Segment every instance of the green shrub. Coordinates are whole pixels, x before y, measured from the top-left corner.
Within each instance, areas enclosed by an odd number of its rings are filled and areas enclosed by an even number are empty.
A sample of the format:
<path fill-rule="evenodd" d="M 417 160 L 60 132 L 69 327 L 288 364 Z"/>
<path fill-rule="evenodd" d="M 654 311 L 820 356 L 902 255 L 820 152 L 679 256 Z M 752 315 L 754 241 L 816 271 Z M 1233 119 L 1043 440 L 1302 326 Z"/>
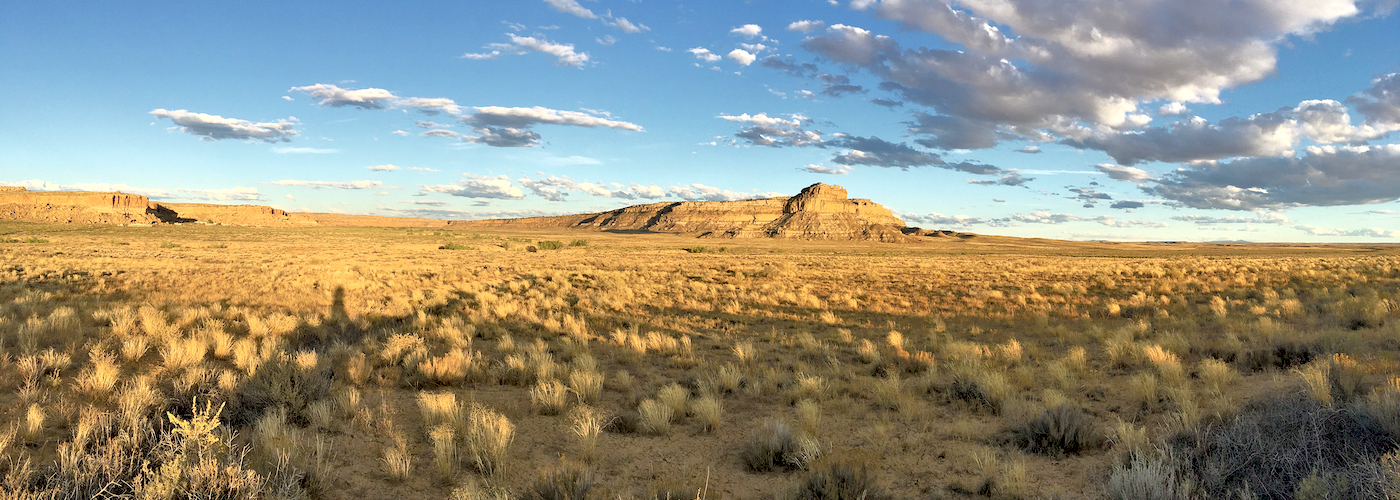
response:
<path fill-rule="evenodd" d="M 438 247 L 439 249 L 444 250 L 473 250 L 473 247 L 453 242 L 449 242 Z"/>
<path fill-rule="evenodd" d="M 588 241 L 583 239 L 577 239 L 571 241 L 568 246 L 573 247 L 582 247 L 588 245 Z"/>
<path fill-rule="evenodd" d="M 537 242 L 536 247 L 541 250 L 555 250 L 563 248 L 566 245 L 560 241 L 554 240 L 546 240 Z"/>
<path fill-rule="evenodd" d="M 698 246 L 694 247 L 691 247 L 683 249 L 689 253 L 699 254 L 697 253 L 706 253 L 709 249 L 705 246 Z"/>
<path fill-rule="evenodd" d="M 159 248 L 166 248 L 164 249 L 173 248 L 180 248 L 181 245 L 171 242 L 162 242 L 159 246 Z"/>
<path fill-rule="evenodd" d="M 25 243 L 49 243 L 49 240 L 47 239 L 36 237 L 30 237 L 24 240 Z"/>

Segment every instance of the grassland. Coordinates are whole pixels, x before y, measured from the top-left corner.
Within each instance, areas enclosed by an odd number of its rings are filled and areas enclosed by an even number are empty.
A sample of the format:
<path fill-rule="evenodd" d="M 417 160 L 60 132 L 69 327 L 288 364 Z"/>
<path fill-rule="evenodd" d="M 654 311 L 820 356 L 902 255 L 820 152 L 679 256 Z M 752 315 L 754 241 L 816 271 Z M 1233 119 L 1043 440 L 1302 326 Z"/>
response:
<path fill-rule="evenodd" d="M 0 489 L 7 498 L 591 498 L 1381 498 L 1395 491 L 1400 414 L 1400 248 L 1379 246 L 1283 246 L 1073 243 L 988 237 L 934 239 L 919 245 L 736 240 L 718 245 L 670 235 L 451 232 L 417 229 L 56 226 L 0 222 Z"/>

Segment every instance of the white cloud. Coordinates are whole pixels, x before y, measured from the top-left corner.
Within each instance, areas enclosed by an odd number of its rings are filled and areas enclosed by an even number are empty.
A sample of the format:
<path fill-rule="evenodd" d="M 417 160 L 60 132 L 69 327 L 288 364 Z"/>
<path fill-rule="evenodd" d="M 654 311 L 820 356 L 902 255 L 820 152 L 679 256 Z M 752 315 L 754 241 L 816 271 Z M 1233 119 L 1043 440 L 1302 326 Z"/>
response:
<path fill-rule="evenodd" d="M 1138 183 L 1146 182 L 1152 180 L 1152 176 L 1147 172 L 1141 169 L 1111 164 L 1099 164 L 1094 167 L 1104 174 L 1115 180 Z"/>
<path fill-rule="evenodd" d="M 826 25 L 823 21 L 803 20 L 790 23 L 787 27 L 787 30 L 792 31 L 796 31 L 806 33 L 815 30 L 823 29 Z"/>
<path fill-rule="evenodd" d="M 429 193 L 440 193 L 454 196 L 470 198 L 506 199 L 514 200 L 525 199 L 524 191 L 512 185 L 508 177 L 504 175 L 493 177 L 471 175 L 455 184 L 443 185 L 421 185 L 419 195 L 425 195 Z"/>
<path fill-rule="evenodd" d="M 759 25 L 753 24 L 746 24 L 740 27 L 730 30 L 730 33 L 740 35 L 749 38 L 760 36 L 762 29 Z"/>
<path fill-rule="evenodd" d="M 586 127 L 601 127 L 635 131 L 643 131 L 642 127 L 629 122 L 601 118 L 582 112 L 556 110 L 542 107 L 510 107 L 489 106 L 472 108 L 474 113 L 461 119 L 462 121 L 482 126 L 512 127 L 523 128 L 538 124 L 563 125 Z"/>
<path fill-rule="evenodd" d="M 441 170 L 424 167 L 408 167 L 404 170 L 414 171 L 431 172 L 439 172 Z"/>
<path fill-rule="evenodd" d="M 664 198 L 666 195 L 666 191 L 661 187 L 654 184 L 650 185 L 646 185 L 631 183 L 629 186 L 634 194 L 639 198 L 654 199 Z"/>
<path fill-rule="evenodd" d="M 390 132 L 390 133 L 394 135 L 406 136 L 411 135 L 409 132 L 401 130 L 397 130 Z"/>
<path fill-rule="evenodd" d="M 499 50 L 492 50 L 488 52 L 476 53 L 464 53 L 460 58 L 471 60 L 485 60 L 494 59 L 498 57 L 503 53 Z"/>
<path fill-rule="evenodd" d="M 596 38 L 595 37 L 595 41 L 601 45 L 608 46 L 615 44 L 618 40 L 616 38 L 610 35 L 606 35 L 602 37 Z"/>
<path fill-rule="evenodd" d="M 265 122 L 257 123 L 215 115 L 178 110 L 156 109 L 148 113 L 156 117 L 169 119 L 183 132 L 199 136 L 204 140 L 210 141 L 227 139 L 244 140 L 259 140 L 270 143 L 287 142 L 299 133 L 294 129 L 296 121 L 294 117 L 273 122 Z"/>
<path fill-rule="evenodd" d="M 568 14 L 587 19 L 596 19 L 598 16 L 588 9 L 579 4 L 577 0 L 543 0 L 557 11 Z"/>
<path fill-rule="evenodd" d="M 708 49 L 700 47 L 697 47 L 686 50 L 696 56 L 696 58 L 706 62 L 718 62 L 722 57 L 717 54 L 715 54 Z"/>
<path fill-rule="evenodd" d="M 1358 237 L 1391 238 L 1400 238 L 1400 230 L 1394 229 L 1369 228 L 1350 230 L 1330 228 L 1324 228 L 1308 225 L 1299 225 L 1294 228 L 1316 236 L 1335 236 Z"/>
<path fill-rule="evenodd" d="M 89 183 L 58 184 L 36 179 L 13 182 L 0 182 L 0 185 L 20 186 L 32 191 L 59 191 L 120 192 L 145 196 L 152 199 L 161 200 L 237 201 L 254 201 L 263 199 L 258 189 L 239 186 L 225 189 L 188 189 L 184 188 L 168 189 L 135 187 L 124 184 Z"/>
<path fill-rule="evenodd" d="M 556 57 L 555 64 L 561 66 L 580 67 L 589 62 L 590 56 L 585 52 L 577 52 L 573 44 L 551 42 L 544 38 L 524 37 L 508 33 L 511 43 L 495 43 L 488 46 L 496 51 L 511 51 L 518 55 L 533 51 Z M 471 53 L 463 56 L 471 59 Z"/>
<path fill-rule="evenodd" d="M 628 34 L 634 34 L 650 30 L 650 28 L 642 24 L 629 22 L 626 18 L 618 17 L 603 21 L 604 24 L 614 27 Z"/>
<path fill-rule="evenodd" d="M 401 167 L 391 164 L 385 164 L 381 165 L 377 165 L 364 167 L 367 169 L 373 171 L 391 171 L 400 170 Z"/>
<path fill-rule="evenodd" d="M 316 84 L 311 86 L 293 87 L 289 91 L 295 92 L 304 92 L 310 94 L 313 98 L 321 99 L 320 106 L 334 107 L 352 106 L 364 109 L 383 109 L 397 99 L 393 93 L 385 89 L 369 88 L 354 90 L 344 89 L 332 84 Z"/>
<path fill-rule="evenodd" d="M 742 65 L 747 66 L 756 60 L 756 56 L 742 49 L 734 49 L 726 55 L 726 56 Z"/>
<path fill-rule="evenodd" d="M 278 154 L 333 154 L 342 152 L 338 149 L 303 147 L 276 147 L 272 150 Z"/>
<path fill-rule="evenodd" d="M 263 183 L 266 184 L 283 186 L 306 187 L 317 189 L 341 189 L 352 190 L 375 189 L 382 188 L 385 184 L 380 181 L 373 181 L 367 180 L 343 182 L 331 181 L 312 181 L 290 180 L 280 180 Z"/>
<path fill-rule="evenodd" d="M 839 165 L 835 168 L 831 168 L 815 164 L 809 164 L 800 168 L 803 170 L 810 173 L 837 175 L 845 175 L 849 173 L 851 167 L 843 165 Z"/>
<path fill-rule="evenodd" d="M 744 193 L 732 191 L 697 183 L 681 186 L 672 186 L 668 191 L 673 195 L 688 201 L 729 201 L 766 198 L 783 196 L 781 193 Z"/>

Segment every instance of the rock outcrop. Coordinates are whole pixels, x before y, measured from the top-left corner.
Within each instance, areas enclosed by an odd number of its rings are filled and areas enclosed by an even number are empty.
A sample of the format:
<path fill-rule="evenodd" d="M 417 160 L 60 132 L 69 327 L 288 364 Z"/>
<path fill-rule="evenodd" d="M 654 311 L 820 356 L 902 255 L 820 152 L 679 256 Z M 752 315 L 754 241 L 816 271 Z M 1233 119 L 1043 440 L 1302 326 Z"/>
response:
<path fill-rule="evenodd" d="M 115 192 L 110 193 L 57 191 L 29 191 L 22 187 L 6 187 L 0 190 L 0 218 L 39 222 L 98 224 L 136 224 L 206 222 L 241 225 L 303 225 L 316 224 L 315 220 L 300 214 L 292 214 L 266 206 L 171 203 L 154 203 L 145 196 Z"/>
<path fill-rule="evenodd" d="M 850 199 L 843 187 L 818 183 L 807 187 L 794 197 L 733 201 L 678 202 L 637 205 L 601 213 L 568 216 L 479 221 L 451 221 L 448 227 L 552 228 L 589 228 L 617 231 L 639 231 L 692 234 L 702 237 L 733 238 L 787 238 L 817 240 L 911 241 L 922 236 L 917 228 L 909 228 L 886 208 L 867 199 Z"/>

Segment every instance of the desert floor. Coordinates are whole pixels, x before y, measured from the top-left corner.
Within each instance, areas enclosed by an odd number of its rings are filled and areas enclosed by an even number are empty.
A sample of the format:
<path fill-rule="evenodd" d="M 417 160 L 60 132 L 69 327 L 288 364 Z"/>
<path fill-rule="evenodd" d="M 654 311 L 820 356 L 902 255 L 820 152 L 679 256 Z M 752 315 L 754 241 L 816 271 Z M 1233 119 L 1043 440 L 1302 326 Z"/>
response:
<path fill-rule="evenodd" d="M 1075 243 L 982 236 L 933 238 L 920 244 L 701 239 L 661 234 L 482 232 L 376 228 L 271 228 L 189 225 L 136 228 L 0 222 L 0 486 L 9 497 L 131 495 L 141 498 L 184 498 L 205 490 L 239 498 L 557 498 L 572 487 L 592 498 L 838 498 L 829 488 L 846 480 L 874 498 L 1122 498 L 1137 481 L 1157 481 L 1221 498 L 1383 490 L 1394 476 L 1394 442 L 1400 429 L 1400 246 Z M 1362 442 L 1344 455 L 1295 459 L 1283 466 L 1241 444 L 1240 426 L 1291 407 L 1277 422 L 1326 421 L 1346 436 L 1300 430 L 1298 447 Z M 1220 462 L 1279 469 L 1222 474 Z"/>

